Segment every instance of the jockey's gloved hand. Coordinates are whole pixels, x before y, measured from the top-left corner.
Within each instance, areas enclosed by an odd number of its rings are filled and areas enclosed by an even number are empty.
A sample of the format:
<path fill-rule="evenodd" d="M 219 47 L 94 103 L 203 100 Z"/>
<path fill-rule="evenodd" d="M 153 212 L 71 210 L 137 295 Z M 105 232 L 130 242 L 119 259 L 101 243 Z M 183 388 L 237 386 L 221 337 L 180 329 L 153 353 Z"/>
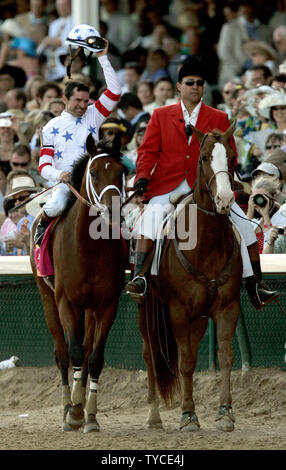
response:
<path fill-rule="evenodd" d="M 143 178 L 141 179 L 140 179 L 135 183 L 134 188 L 135 190 L 139 190 L 139 195 L 143 196 L 142 195 L 147 191 L 147 186 L 149 182 L 148 179 Z"/>

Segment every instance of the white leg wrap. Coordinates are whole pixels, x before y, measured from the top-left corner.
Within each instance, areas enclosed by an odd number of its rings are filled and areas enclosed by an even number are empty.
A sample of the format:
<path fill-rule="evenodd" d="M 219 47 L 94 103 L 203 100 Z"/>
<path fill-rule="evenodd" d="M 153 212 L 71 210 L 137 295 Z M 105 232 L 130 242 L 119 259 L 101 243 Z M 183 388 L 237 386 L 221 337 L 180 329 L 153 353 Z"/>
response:
<path fill-rule="evenodd" d="M 98 382 L 95 380 L 90 379 L 90 388 L 86 406 L 85 409 L 86 414 L 92 414 L 96 415 L 97 411 L 97 396 Z"/>
<path fill-rule="evenodd" d="M 83 402 L 83 390 L 81 378 L 82 376 L 82 369 L 80 368 L 74 368 L 74 377 L 72 390 L 72 394 L 71 396 L 73 405 L 76 405 Z"/>

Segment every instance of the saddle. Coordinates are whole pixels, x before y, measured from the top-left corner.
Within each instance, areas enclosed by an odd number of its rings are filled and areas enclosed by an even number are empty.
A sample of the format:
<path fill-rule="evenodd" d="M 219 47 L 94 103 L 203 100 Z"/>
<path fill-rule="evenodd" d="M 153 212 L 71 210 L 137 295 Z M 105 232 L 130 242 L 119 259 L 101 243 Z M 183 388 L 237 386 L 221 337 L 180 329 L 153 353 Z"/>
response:
<path fill-rule="evenodd" d="M 171 239 L 173 234 L 174 225 L 180 214 L 184 210 L 185 206 L 192 201 L 192 193 L 188 193 L 187 195 L 180 193 L 174 193 L 170 198 L 170 202 L 174 205 L 175 209 L 173 213 L 169 214 L 162 222 L 158 229 L 156 241 L 140 273 L 139 274 L 143 277 L 151 265 L 151 275 L 158 276 L 162 257 L 162 248 L 166 238 Z M 241 237 L 239 231 L 234 223 L 229 218 L 231 227 L 238 246 L 240 249 L 241 241 Z M 178 246 L 176 243 L 177 248 L 178 252 Z"/>
<path fill-rule="evenodd" d="M 48 286 L 54 291 L 54 269 L 51 257 L 50 245 L 51 237 L 57 223 L 60 219 L 60 217 L 56 217 L 49 225 L 46 230 L 40 247 L 36 245 L 34 248 L 35 264 L 36 264 L 37 272 L 38 277 L 42 277 Z"/>

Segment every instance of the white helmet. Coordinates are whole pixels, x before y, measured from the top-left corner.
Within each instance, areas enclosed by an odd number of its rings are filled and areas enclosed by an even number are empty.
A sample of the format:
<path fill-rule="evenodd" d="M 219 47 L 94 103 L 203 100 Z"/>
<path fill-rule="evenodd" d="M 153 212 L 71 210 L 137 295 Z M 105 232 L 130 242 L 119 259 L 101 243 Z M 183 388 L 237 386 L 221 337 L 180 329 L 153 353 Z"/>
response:
<path fill-rule="evenodd" d="M 73 47 L 77 46 L 78 47 L 82 47 L 90 51 L 94 52 L 98 52 L 102 51 L 105 47 L 106 43 L 102 38 L 97 30 L 93 27 L 89 25 L 85 24 L 80 25 L 76 26 L 71 30 L 66 39 L 65 43 Z"/>

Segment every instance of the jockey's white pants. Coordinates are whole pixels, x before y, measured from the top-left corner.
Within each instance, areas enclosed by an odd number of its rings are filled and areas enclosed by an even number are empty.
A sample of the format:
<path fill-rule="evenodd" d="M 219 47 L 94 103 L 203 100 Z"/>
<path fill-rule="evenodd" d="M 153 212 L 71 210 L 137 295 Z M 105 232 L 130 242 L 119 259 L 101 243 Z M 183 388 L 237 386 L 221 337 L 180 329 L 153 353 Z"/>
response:
<path fill-rule="evenodd" d="M 50 197 L 43 207 L 45 212 L 47 216 L 52 218 L 60 215 L 65 210 L 70 192 L 69 187 L 64 183 L 60 183 L 52 189 L 52 193 Z"/>
<path fill-rule="evenodd" d="M 178 187 L 168 193 L 151 198 L 145 209 L 143 214 L 134 229 L 134 239 L 141 235 L 154 241 L 160 234 L 157 233 L 160 225 L 165 217 L 169 214 L 174 211 L 174 206 L 170 202 L 170 196 L 175 193 L 180 193 L 185 194 L 189 192 L 191 188 L 189 186 L 185 179 Z M 236 202 L 234 202 L 231 209 L 230 218 L 238 230 L 241 236 L 241 253 L 243 265 L 243 277 L 253 276 L 253 271 L 248 253 L 247 246 L 254 244 L 257 240 L 253 226 L 245 214 Z"/>

